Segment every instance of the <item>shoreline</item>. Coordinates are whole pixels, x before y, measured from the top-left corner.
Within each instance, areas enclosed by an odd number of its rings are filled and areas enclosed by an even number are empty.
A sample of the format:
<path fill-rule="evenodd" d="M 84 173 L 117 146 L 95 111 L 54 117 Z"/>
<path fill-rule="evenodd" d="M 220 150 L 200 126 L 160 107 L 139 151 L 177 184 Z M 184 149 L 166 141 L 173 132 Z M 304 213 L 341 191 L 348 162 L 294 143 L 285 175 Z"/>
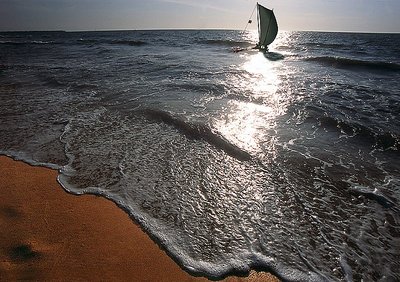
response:
<path fill-rule="evenodd" d="M 73 195 L 66 192 L 57 181 L 58 171 L 49 168 L 32 166 L 22 161 L 18 161 L 6 156 L 0 156 L 0 187 L 2 195 L 0 201 L 0 276 L 6 280 L 87 281 L 111 280 L 126 281 L 210 281 L 206 278 L 192 276 L 180 268 L 136 223 L 121 209 L 113 202 L 103 197 L 92 195 Z M 229 276 L 222 281 L 279 281 L 274 275 L 264 272 L 251 271 L 248 277 Z"/>

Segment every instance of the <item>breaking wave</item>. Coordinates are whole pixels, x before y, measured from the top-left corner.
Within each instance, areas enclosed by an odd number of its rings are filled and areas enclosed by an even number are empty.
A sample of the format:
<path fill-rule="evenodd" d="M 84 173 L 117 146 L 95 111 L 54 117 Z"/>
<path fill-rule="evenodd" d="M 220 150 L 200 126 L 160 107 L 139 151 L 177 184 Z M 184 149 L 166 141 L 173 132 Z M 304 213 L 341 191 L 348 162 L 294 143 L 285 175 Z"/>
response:
<path fill-rule="evenodd" d="M 380 192 L 375 190 L 374 191 L 370 191 L 369 189 L 365 187 L 358 186 L 356 187 L 350 188 L 350 192 L 356 195 L 360 195 L 363 196 L 368 199 L 372 200 L 376 202 L 385 208 L 394 208 L 395 210 L 399 210 L 395 207 L 395 202 Z"/>
<path fill-rule="evenodd" d="M 321 127 L 327 128 L 339 131 L 347 135 L 362 138 L 363 141 L 369 143 L 373 147 L 378 149 L 387 150 L 400 150 L 400 137 L 396 133 L 390 132 L 375 132 L 373 129 L 359 123 L 351 122 L 338 119 L 331 117 L 325 116 L 323 117 L 318 117 L 317 120 Z"/>
<path fill-rule="evenodd" d="M 142 114 L 147 118 L 158 122 L 162 122 L 166 124 L 170 125 L 174 127 L 187 137 L 192 139 L 203 140 L 216 147 L 224 151 L 229 155 L 239 160 L 246 161 L 250 160 L 253 157 L 247 152 L 226 140 L 223 136 L 216 132 L 207 125 L 202 123 L 196 123 L 183 120 L 173 116 L 171 114 L 164 111 L 152 109 L 147 109 L 142 111 Z"/>

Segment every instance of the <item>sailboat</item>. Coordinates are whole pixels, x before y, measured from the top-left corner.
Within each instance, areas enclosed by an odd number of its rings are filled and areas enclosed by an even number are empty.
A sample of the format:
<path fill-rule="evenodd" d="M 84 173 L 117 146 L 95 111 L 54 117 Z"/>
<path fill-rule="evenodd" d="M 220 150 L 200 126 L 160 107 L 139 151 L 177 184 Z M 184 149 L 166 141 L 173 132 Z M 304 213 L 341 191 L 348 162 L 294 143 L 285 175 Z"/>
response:
<path fill-rule="evenodd" d="M 278 31 L 278 27 L 276 18 L 273 11 L 261 5 L 257 1 L 257 11 L 258 27 L 259 41 L 255 48 L 260 50 L 264 52 L 268 51 L 268 47 L 275 39 L 277 35 Z"/>
<path fill-rule="evenodd" d="M 257 9 L 258 33 L 259 40 L 255 47 L 251 49 L 257 49 L 263 52 L 268 52 L 268 47 L 275 39 L 277 35 L 278 31 L 278 27 L 276 18 L 273 11 L 263 6 L 257 2 L 256 6 L 254 9 L 250 18 L 252 17 L 256 7 Z M 247 50 L 236 46 L 232 51 L 237 52 Z M 244 30 L 246 30 L 248 24 L 252 23 L 252 20 L 250 19 L 247 24 Z"/>

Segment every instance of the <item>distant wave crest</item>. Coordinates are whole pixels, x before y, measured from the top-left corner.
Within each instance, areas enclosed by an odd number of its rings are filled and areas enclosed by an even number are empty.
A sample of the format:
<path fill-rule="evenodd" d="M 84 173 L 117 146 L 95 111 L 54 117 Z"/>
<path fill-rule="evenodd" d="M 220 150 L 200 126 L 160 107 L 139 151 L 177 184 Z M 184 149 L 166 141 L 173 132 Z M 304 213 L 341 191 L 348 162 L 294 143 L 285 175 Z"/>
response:
<path fill-rule="evenodd" d="M 115 40 L 110 42 L 110 43 L 113 44 L 127 45 L 132 46 L 139 46 L 146 45 L 147 43 L 143 41 L 137 40 Z"/>
<path fill-rule="evenodd" d="M 0 44 L 9 45 L 32 45 L 30 44 L 34 45 L 51 44 L 59 44 L 58 42 L 50 41 L 46 41 L 35 40 L 31 41 L 0 41 Z"/>
<path fill-rule="evenodd" d="M 137 40 L 108 40 L 88 39 L 80 39 L 74 42 L 77 42 L 72 44 L 92 45 L 105 44 L 127 45 L 132 46 L 139 46 L 146 45 L 147 43 L 143 41 Z M 31 45 L 42 45 L 49 44 L 47 45 L 56 44 L 65 44 L 65 42 L 49 41 L 45 41 L 36 40 L 32 41 L 0 41 L 0 45 L 12 45 L 16 46 Z"/>
<path fill-rule="evenodd" d="M 329 49 L 336 48 L 342 48 L 347 45 L 339 43 L 330 43 L 312 42 L 308 42 L 301 45 L 312 47 L 316 47 Z"/>
<path fill-rule="evenodd" d="M 78 43 L 83 44 L 93 45 L 100 44 L 111 44 L 120 45 L 139 46 L 146 45 L 147 43 L 143 41 L 137 40 L 107 40 L 89 39 L 80 39 L 79 38 Z"/>
<path fill-rule="evenodd" d="M 323 56 L 321 57 L 309 57 L 305 59 L 306 61 L 315 62 L 332 66 L 332 67 L 348 69 L 365 69 L 379 71 L 400 71 L 400 65 L 395 63 L 390 62 L 374 61 L 367 61 L 348 58 L 324 56 Z"/>
<path fill-rule="evenodd" d="M 245 41 L 224 40 L 223 40 L 204 40 L 198 42 L 202 44 L 212 45 L 216 45 L 232 47 L 238 46 L 239 47 L 249 47 L 254 45 L 250 43 Z"/>

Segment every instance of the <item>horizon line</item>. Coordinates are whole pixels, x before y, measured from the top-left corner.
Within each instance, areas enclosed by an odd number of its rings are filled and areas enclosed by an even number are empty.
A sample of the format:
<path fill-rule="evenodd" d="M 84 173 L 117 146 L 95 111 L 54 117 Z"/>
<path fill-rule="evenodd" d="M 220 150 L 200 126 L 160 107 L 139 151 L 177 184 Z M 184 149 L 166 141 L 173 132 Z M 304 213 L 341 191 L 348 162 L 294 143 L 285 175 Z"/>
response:
<path fill-rule="evenodd" d="M 176 30 L 174 31 L 195 30 L 216 30 L 237 31 L 246 31 L 241 29 L 231 28 L 145 28 L 135 29 L 129 28 L 125 29 L 123 28 L 121 29 L 86 29 L 66 30 L 60 29 L 26 30 L 19 29 L 13 30 L 0 30 L 0 33 L 25 32 L 67 32 L 65 33 L 72 32 L 108 32 L 129 31 L 171 31 Z M 283 32 L 315 32 L 338 33 L 355 33 L 376 34 L 399 34 L 400 31 L 360 31 L 354 30 L 356 31 L 334 30 L 308 30 L 280 30 Z M 248 29 L 247 31 L 255 31 L 258 29 Z"/>

